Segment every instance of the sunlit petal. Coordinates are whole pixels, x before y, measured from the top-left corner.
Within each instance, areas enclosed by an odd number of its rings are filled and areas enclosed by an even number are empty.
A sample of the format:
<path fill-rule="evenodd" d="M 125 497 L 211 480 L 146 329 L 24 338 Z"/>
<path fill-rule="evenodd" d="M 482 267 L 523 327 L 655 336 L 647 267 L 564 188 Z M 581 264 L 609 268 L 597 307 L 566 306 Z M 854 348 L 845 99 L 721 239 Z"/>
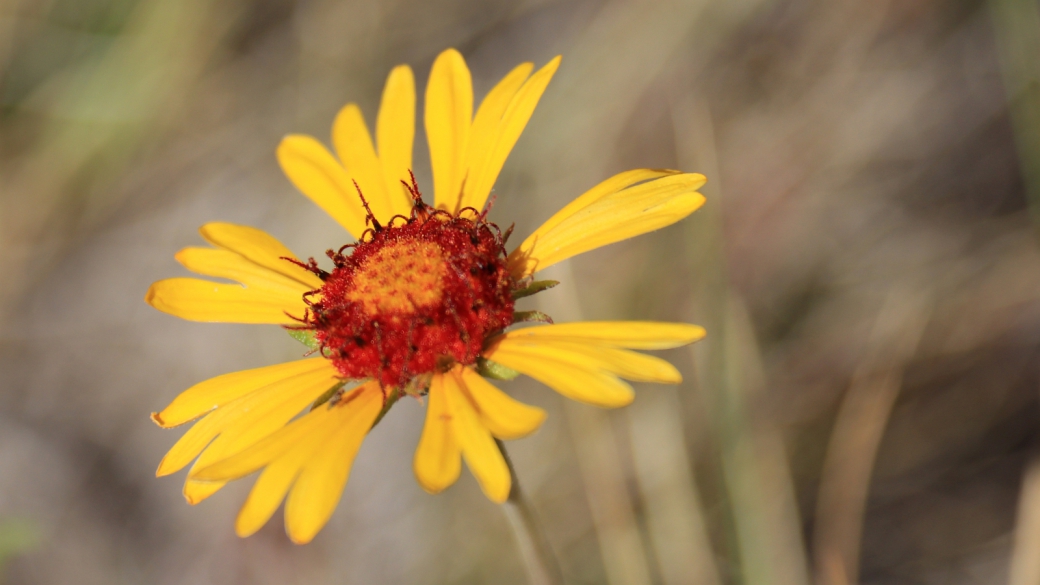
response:
<path fill-rule="evenodd" d="M 508 156 L 526 126 L 550 80 L 560 64 L 559 55 L 529 78 L 518 91 L 508 105 L 494 130 L 494 135 L 488 148 L 488 153 L 480 166 L 471 167 L 467 180 L 466 193 L 462 205 L 482 209 L 497 178 Z M 473 141 L 477 140 L 475 126 Z"/>
<path fill-rule="evenodd" d="M 224 284 L 192 278 L 172 278 L 155 282 L 146 293 L 145 301 L 158 310 L 187 320 L 203 322 L 258 323 L 293 325 L 300 323 L 289 315 L 301 317 L 306 307 L 300 294 L 248 288 L 235 284 Z"/>
<path fill-rule="evenodd" d="M 499 82 L 485 97 L 478 108 L 473 121 L 469 148 L 467 155 L 468 180 L 464 188 L 462 206 L 478 207 L 474 203 L 479 199 L 487 199 L 487 192 L 481 198 L 473 195 L 478 192 L 478 186 L 484 183 L 483 176 L 489 173 L 488 166 L 501 132 L 503 115 L 518 91 L 524 84 L 533 69 L 533 63 L 524 63 L 516 67 Z"/>
<path fill-rule="evenodd" d="M 290 135 L 285 137 L 279 145 L 276 152 L 278 160 L 285 174 L 301 192 L 327 213 L 357 239 L 366 229 L 366 214 L 354 185 L 344 168 L 321 143 L 309 136 L 299 135 Z"/>
<path fill-rule="evenodd" d="M 509 331 L 503 336 L 510 339 L 551 340 L 573 341 L 581 343 L 623 348 L 652 350 L 679 347 L 702 339 L 705 335 L 705 330 L 699 326 L 681 323 L 638 321 L 590 321 L 586 322 L 562 323 L 529 327 Z"/>
<path fill-rule="evenodd" d="M 331 380 L 335 380 L 337 373 L 331 363 L 323 358 L 300 360 L 221 375 L 199 383 L 182 392 L 162 412 L 152 414 L 152 419 L 163 428 L 170 428 L 185 423 L 236 399 L 272 384 L 303 374 L 321 372 Z"/>
<path fill-rule="evenodd" d="M 673 174 L 613 192 L 598 187 L 578 200 L 583 205 L 566 207 L 548 222 L 523 242 L 509 257 L 510 269 L 518 279 L 580 253 L 652 231 L 669 225 L 687 216 L 703 204 L 705 198 L 695 190 L 706 182 L 701 174 Z"/>
<path fill-rule="evenodd" d="M 386 182 L 383 176 L 382 168 L 361 112 L 357 105 L 351 103 L 343 107 L 335 119 L 332 131 L 332 140 L 336 151 L 346 170 L 347 175 L 356 182 L 378 221 L 385 225 L 392 215 L 392 208 L 386 190 Z"/>
<path fill-rule="evenodd" d="M 438 56 L 432 67 L 426 91 L 424 121 L 429 147 L 434 186 L 435 207 L 453 212 L 459 208 L 465 174 L 465 162 L 473 109 L 473 96 L 470 72 L 462 56 L 455 49 L 448 49 Z"/>
<path fill-rule="evenodd" d="M 251 393 L 245 395 L 212 411 L 190 428 L 170 450 L 160 464 L 157 475 L 167 475 L 180 469 L 196 457 L 217 435 L 238 424 L 239 429 L 260 423 L 264 418 L 270 416 L 279 417 L 289 411 L 289 418 L 318 397 L 335 383 L 335 378 L 330 378 L 328 371 L 318 370 L 299 374 L 279 380 Z"/>
<path fill-rule="evenodd" d="M 507 500 L 511 485 L 509 469 L 489 430 L 483 423 L 473 404 L 462 389 L 459 371 L 462 367 L 458 365 L 454 371 L 444 376 L 443 390 L 447 404 L 447 410 L 451 417 L 451 426 L 468 466 L 487 497 L 498 504 Z"/>
<path fill-rule="evenodd" d="M 400 181 L 409 179 L 409 172 L 412 168 L 412 160 L 415 125 L 416 94 L 412 70 L 406 64 L 393 68 L 387 79 L 383 94 L 376 125 L 376 135 L 377 147 L 392 213 L 407 216 L 411 210 L 412 202 L 410 195 Z"/>
<path fill-rule="evenodd" d="M 176 260 L 194 273 L 233 280 L 246 286 L 270 293 L 300 295 L 316 288 L 305 284 L 252 262 L 238 254 L 227 250 L 196 247 L 184 248 L 175 255 Z"/>
<path fill-rule="evenodd" d="M 328 521 L 336 507 L 349 477 L 351 467 L 362 442 L 383 405 L 383 395 L 377 383 L 371 382 L 364 385 L 335 404 L 320 408 L 328 411 L 335 429 L 323 446 L 309 458 L 288 495 L 285 507 L 286 530 L 292 541 L 298 544 L 308 543 Z"/>
<path fill-rule="evenodd" d="M 262 230 L 253 227 L 221 222 L 210 222 L 200 228 L 200 233 L 205 240 L 213 245 L 238 254 L 250 262 L 303 284 L 307 291 L 321 287 L 321 280 L 313 273 L 287 260 L 291 259 L 296 260 L 296 256 L 278 240 Z"/>
<path fill-rule="evenodd" d="M 446 375 L 438 373 L 433 376 L 429 390 L 427 412 L 422 434 L 414 458 L 413 467 L 418 483 L 429 493 L 439 493 L 454 483 L 461 472 L 461 450 L 454 436 L 452 415 L 448 410 L 448 402 L 444 392 Z"/>
<path fill-rule="evenodd" d="M 545 384 L 568 398 L 601 407 L 612 408 L 628 405 L 634 398 L 634 393 L 631 387 L 616 376 L 597 367 L 589 367 L 586 363 L 548 357 L 543 352 L 528 351 L 527 348 L 500 344 L 490 353 L 490 358 L 498 363 L 527 375 Z"/>
<path fill-rule="evenodd" d="M 520 438 L 533 432 L 540 427 L 546 416 L 545 410 L 527 405 L 515 400 L 494 386 L 470 368 L 462 367 L 459 372 L 463 387 L 479 413 L 483 424 L 489 429 L 492 435 L 500 439 L 508 440 Z"/>

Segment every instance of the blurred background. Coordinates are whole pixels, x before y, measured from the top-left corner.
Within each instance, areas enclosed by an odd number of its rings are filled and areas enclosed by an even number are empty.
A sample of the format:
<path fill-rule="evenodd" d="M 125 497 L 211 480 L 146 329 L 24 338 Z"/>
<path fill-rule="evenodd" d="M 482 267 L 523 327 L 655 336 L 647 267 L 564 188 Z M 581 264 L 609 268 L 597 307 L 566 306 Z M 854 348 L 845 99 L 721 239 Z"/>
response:
<path fill-rule="evenodd" d="M 707 174 L 707 205 L 680 225 L 583 255 L 553 272 L 563 285 L 527 302 L 556 318 L 677 320 L 703 324 L 710 336 L 693 347 L 662 353 L 685 373 L 681 387 L 639 386 L 633 406 L 610 412 L 570 403 L 529 379 L 502 384 L 512 395 L 550 411 L 538 434 L 509 444 L 517 469 L 570 583 L 618 585 L 1040 583 L 1040 256 L 1037 245 L 1040 194 L 1040 18 L 1035 0 L 443 0 L 1 0 L 0 25 L 0 582 L 13 584 L 526 583 L 507 520 L 468 474 L 438 497 L 422 493 L 410 471 L 424 412 L 414 401 L 401 402 L 365 441 L 341 503 L 327 528 L 307 547 L 288 543 L 279 513 L 260 533 L 244 541 L 233 534 L 233 519 L 252 482 L 238 482 L 194 508 L 183 502 L 180 476 L 154 479 L 157 462 L 183 431 L 162 431 L 147 418 L 186 387 L 213 375 L 298 358 L 303 348 L 276 327 L 188 323 L 155 311 L 141 300 L 151 281 L 186 273 L 172 258 L 181 247 L 202 244 L 196 229 L 217 219 L 263 227 L 305 258 L 348 243 L 340 227 L 296 192 L 277 166 L 273 149 L 287 132 L 310 133 L 327 142 L 333 116 L 348 100 L 359 103 L 372 124 L 386 73 L 397 63 L 412 65 L 421 91 L 436 53 L 456 46 L 469 61 L 478 98 L 518 62 L 565 58 L 497 183 L 492 220 L 527 234 L 563 205 L 610 174 L 636 167 L 672 167 Z M 419 185 L 432 192 L 421 124 L 415 154 Z"/>

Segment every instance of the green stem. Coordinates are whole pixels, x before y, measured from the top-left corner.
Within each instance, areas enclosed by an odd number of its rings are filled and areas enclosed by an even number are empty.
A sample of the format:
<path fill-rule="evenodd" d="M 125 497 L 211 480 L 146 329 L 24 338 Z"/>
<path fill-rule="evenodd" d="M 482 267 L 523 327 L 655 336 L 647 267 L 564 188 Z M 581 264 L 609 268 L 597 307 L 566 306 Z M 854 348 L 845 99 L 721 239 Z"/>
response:
<path fill-rule="evenodd" d="M 507 501 L 502 505 L 516 537 L 531 585 L 564 585 L 564 579 L 558 563 L 544 532 L 538 522 L 532 506 L 524 496 L 519 484 L 515 469 L 502 441 L 496 439 L 496 443 L 509 469 L 511 480 L 511 488 Z"/>

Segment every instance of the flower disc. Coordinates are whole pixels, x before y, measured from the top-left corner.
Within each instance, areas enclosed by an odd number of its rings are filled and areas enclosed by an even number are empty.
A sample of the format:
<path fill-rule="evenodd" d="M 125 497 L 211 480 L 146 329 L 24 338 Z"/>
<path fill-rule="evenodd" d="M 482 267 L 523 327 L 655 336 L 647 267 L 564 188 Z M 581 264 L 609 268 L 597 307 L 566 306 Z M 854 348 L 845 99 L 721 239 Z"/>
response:
<path fill-rule="evenodd" d="M 326 355 L 345 378 L 374 378 L 386 386 L 401 386 L 414 377 L 450 367 L 453 363 L 474 364 L 487 336 L 511 324 L 514 304 L 511 293 L 515 283 L 506 267 L 504 244 L 495 227 L 470 210 L 469 217 L 438 212 L 431 214 L 419 206 L 405 223 L 369 230 L 348 254 L 330 253 L 337 267 L 330 273 L 321 273 L 325 283 L 304 319 Z"/>

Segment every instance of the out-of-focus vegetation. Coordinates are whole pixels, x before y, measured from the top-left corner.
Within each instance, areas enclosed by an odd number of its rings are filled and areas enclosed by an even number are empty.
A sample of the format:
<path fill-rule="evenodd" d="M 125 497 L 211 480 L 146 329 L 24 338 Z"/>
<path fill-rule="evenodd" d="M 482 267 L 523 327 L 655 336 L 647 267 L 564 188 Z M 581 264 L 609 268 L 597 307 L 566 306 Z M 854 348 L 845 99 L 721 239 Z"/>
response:
<path fill-rule="evenodd" d="M 526 234 L 561 206 L 613 172 L 641 166 L 679 168 L 709 175 L 708 204 L 681 225 L 581 256 L 554 271 L 564 284 L 529 302 L 561 322 L 580 318 L 680 320 L 706 325 L 710 337 L 690 349 L 665 352 L 685 374 L 679 388 L 640 387 L 633 406 L 610 412 L 568 403 L 529 379 L 504 384 L 510 393 L 551 412 L 539 434 L 511 444 L 511 454 L 570 583 L 659 584 L 1036 583 L 1040 578 L 1040 471 L 1035 459 L 1040 427 L 1040 252 L 1029 210 L 1040 166 L 1040 16 L 1027 0 L 575 0 L 355 1 L 351 0 L 0 0 L 0 518 L 21 518 L 32 530 L 0 524 L 4 583 L 524 583 L 521 561 L 504 517 L 467 476 L 445 494 L 429 497 L 412 480 L 411 458 L 422 424 L 422 408 L 405 400 L 367 438 L 340 506 L 327 529 L 306 548 L 289 544 L 278 518 L 249 540 L 234 537 L 232 521 L 249 485 L 242 481 L 194 508 L 183 503 L 177 478 L 155 479 L 152 470 L 181 431 L 160 431 L 146 417 L 189 385 L 216 374 L 296 358 L 301 347 L 277 328 L 192 324 L 158 313 L 141 301 L 152 280 L 183 273 L 172 254 L 200 242 L 195 229 L 211 219 L 256 225 L 276 235 L 302 257 L 348 243 L 336 224 L 294 191 L 277 167 L 273 147 L 289 131 L 326 137 L 338 107 L 356 100 L 372 122 L 385 75 L 394 64 L 410 63 L 421 87 L 437 52 L 454 45 L 468 58 L 479 97 L 517 62 L 564 56 L 563 64 L 501 175 L 492 219 Z M 420 186 L 429 190 L 429 168 L 420 124 L 415 157 Z M 28 538 L 7 547 L 9 529 Z"/>

